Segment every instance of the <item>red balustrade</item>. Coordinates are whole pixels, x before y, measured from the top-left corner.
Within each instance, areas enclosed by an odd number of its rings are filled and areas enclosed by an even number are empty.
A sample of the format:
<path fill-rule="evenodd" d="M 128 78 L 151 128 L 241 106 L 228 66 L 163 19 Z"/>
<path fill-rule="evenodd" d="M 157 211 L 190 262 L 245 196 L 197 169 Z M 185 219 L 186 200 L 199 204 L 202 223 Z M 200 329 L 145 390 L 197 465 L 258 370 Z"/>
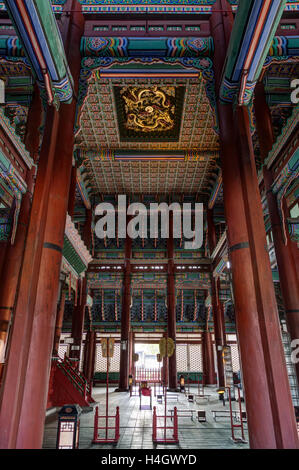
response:
<path fill-rule="evenodd" d="M 86 378 L 76 369 L 74 368 L 72 363 L 66 355 L 63 360 L 58 359 L 56 363 L 57 365 L 70 380 L 73 384 L 82 394 L 85 400 L 91 402 L 95 402 L 91 396 L 92 386 L 91 382 L 88 382 Z"/>
<path fill-rule="evenodd" d="M 108 411 L 104 416 L 100 416 L 98 411 L 98 407 L 96 407 L 94 421 L 94 434 L 93 443 L 98 444 L 114 444 L 118 442 L 120 435 L 120 422 L 119 407 L 116 408 L 116 413 L 114 416 L 108 415 Z M 99 427 L 99 421 L 103 420 L 105 424 Z M 114 421 L 114 425 L 110 426 L 108 421 L 110 420 Z"/>
<path fill-rule="evenodd" d="M 161 415 L 157 416 L 156 407 L 154 407 L 153 412 L 153 442 L 160 444 L 170 444 L 179 443 L 178 434 L 178 422 L 177 409 L 175 406 L 174 409 L 173 416 Z M 163 425 L 159 425 L 162 419 Z M 168 426 L 167 419 L 170 423 Z"/>
<path fill-rule="evenodd" d="M 152 383 L 161 383 L 161 369 L 154 369 L 136 368 L 135 375 L 135 382 L 143 382 L 141 381 Z"/>

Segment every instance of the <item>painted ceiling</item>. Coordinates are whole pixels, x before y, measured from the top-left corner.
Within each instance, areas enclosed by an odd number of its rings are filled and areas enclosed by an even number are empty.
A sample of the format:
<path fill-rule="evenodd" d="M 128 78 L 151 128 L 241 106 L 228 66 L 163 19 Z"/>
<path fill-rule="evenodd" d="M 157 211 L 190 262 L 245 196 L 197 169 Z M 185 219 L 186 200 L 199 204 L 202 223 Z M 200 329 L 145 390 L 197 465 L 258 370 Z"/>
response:
<path fill-rule="evenodd" d="M 211 184 L 210 180 L 217 169 L 216 159 L 217 153 L 209 153 L 205 156 L 200 156 L 197 160 L 180 161 L 162 160 L 145 162 L 143 161 L 103 161 L 100 155 L 95 154 L 95 158 L 89 158 L 84 161 L 84 167 L 86 168 L 88 181 L 90 185 L 90 190 L 92 194 L 191 194 L 205 194 L 209 196 L 211 189 Z"/>
<path fill-rule="evenodd" d="M 200 74 L 195 78 L 104 78 L 94 71 L 88 85 L 88 93 L 82 108 L 80 120 L 80 129 L 76 137 L 77 148 L 81 153 L 82 168 L 87 170 L 86 178 L 91 194 L 171 194 L 175 193 L 198 194 L 204 193 L 208 196 L 211 189 L 211 179 L 216 171 L 219 145 L 218 136 L 215 130 L 215 115 L 207 95 L 205 82 Z M 151 159 L 147 161 L 117 158 L 115 154 L 120 152 L 138 152 L 142 158 L 142 152 L 169 152 L 164 161 Z"/>
<path fill-rule="evenodd" d="M 143 78 L 114 78 L 110 79 L 98 77 L 98 73 L 94 72 L 89 82 L 88 94 L 83 107 L 80 120 L 81 128 L 76 138 L 77 148 L 92 150 L 107 149 L 153 150 L 206 150 L 215 151 L 219 149 L 218 137 L 215 128 L 214 113 L 207 98 L 204 79 L 200 77 L 188 79 L 174 78 L 153 78 L 149 79 Z M 153 94 L 154 87 L 159 87 L 165 90 L 176 88 L 175 109 L 182 105 L 182 113 L 177 109 L 179 115 L 172 116 L 177 122 L 174 127 L 176 131 L 171 137 L 165 134 L 165 139 L 161 133 L 158 142 L 151 139 L 131 141 L 126 141 L 120 131 L 120 121 L 125 120 L 125 110 L 123 118 L 116 108 L 122 104 L 115 97 L 121 98 L 121 93 L 127 86 L 131 89 L 151 89 Z M 177 91 L 182 88 L 185 90 L 184 97 Z"/>
<path fill-rule="evenodd" d="M 184 87 L 165 86 L 135 87 L 125 86 L 127 87 L 115 87 L 115 100 L 118 110 L 118 117 L 120 137 L 122 142 L 131 141 L 142 141 L 147 142 L 148 138 L 161 141 L 168 139 L 173 140 L 178 140 L 182 109 L 182 104 L 184 93 Z"/>

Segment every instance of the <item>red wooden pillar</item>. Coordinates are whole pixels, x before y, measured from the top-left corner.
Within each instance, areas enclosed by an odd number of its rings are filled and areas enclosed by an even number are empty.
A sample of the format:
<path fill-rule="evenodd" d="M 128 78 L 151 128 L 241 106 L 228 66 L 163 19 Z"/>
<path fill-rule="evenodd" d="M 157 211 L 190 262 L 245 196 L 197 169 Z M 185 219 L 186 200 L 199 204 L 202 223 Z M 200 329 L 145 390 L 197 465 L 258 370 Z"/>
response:
<path fill-rule="evenodd" d="M 215 277 L 211 276 L 211 290 L 212 306 L 213 314 L 214 332 L 216 352 L 217 375 L 218 381 L 218 386 L 221 387 L 225 386 L 224 369 L 222 350 L 226 342 L 225 337 L 225 325 L 223 311 L 220 300 L 219 296 L 220 290 L 220 282 L 219 278 L 216 282 Z M 215 227 L 213 219 L 213 211 L 208 209 L 207 213 L 208 233 L 208 238 L 210 251 L 211 255 L 216 246 L 216 234 Z"/>
<path fill-rule="evenodd" d="M 214 349 L 213 347 L 212 336 L 208 326 L 209 320 L 209 315 L 207 311 L 207 315 L 205 328 L 202 332 L 202 340 L 201 344 L 202 348 L 203 375 L 203 385 L 213 385 L 217 383 L 215 373 Z M 208 296 L 208 291 L 205 292 L 205 298 L 209 297 Z"/>
<path fill-rule="evenodd" d="M 87 332 L 84 352 L 84 356 L 83 373 L 84 375 L 89 382 L 92 381 L 94 374 L 95 359 L 96 345 L 96 333 L 94 330 L 90 330 Z"/>
<path fill-rule="evenodd" d="M 5 271 L 0 284 L 0 341 L 6 344 L 13 308 L 17 291 L 17 286 L 22 262 L 24 253 L 25 242 L 28 228 L 32 199 L 33 187 L 34 189 L 35 166 L 28 173 L 26 177 L 27 191 L 23 196 L 20 211 L 17 230 L 15 240 L 13 246 L 9 243 L 5 252 L 3 252 L 4 258 Z M 28 118 L 25 141 L 26 147 L 29 152 L 32 159 L 36 162 L 39 146 L 39 127 L 41 123 L 41 101 L 38 87 L 36 86 L 33 97 L 33 100 L 29 111 Z M 3 369 L 3 364 L 0 364 L 0 383 Z"/>
<path fill-rule="evenodd" d="M 54 339 L 53 352 L 53 356 L 58 356 L 58 353 L 60 340 L 62 329 L 65 306 L 66 292 L 66 291 L 62 286 L 61 290 L 61 294 L 60 303 L 57 314 L 55 328 Z"/>
<path fill-rule="evenodd" d="M 212 385 L 216 383 L 215 378 L 214 355 L 213 349 L 213 345 L 211 333 L 209 329 L 207 324 L 205 329 L 202 333 L 202 350 L 203 372 L 203 385 Z"/>
<path fill-rule="evenodd" d="M 173 212 L 169 212 L 169 237 L 167 241 L 168 262 L 167 285 L 167 295 L 168 301 L 167 305 L 168 309 L 168 337 L 172 339 L 176 344 L 176 320 L 175 297 L 175 283 L 174 260 L 174 250 L 173 227 Z M 175 350 L 172 356 L 169 358 L 168 367 L 169 389 L 172 390 L 177 390 L 177 371 L 176 350 L 175 346 Z"/>
<path fill-rule="evenodd" d="M 163 367 L 162 374 L 162 384 L 166 387 L 168 387 L 169 386 L 167 369 L 167 359 L 165 355 L 162 360 Z M 163 336 L 165 338 L 167 338 L 167 333 L 164 333 Z"/>
<path fill-rule="evenodd" d="M 266 237 L 249 124 L 248 109 L 238 107 L 234 121 L 232 105 L 224 105 L 217 103 L 219 122 L 225 211 L 228 230 L 228 241 L 232 266 L 233 284 L 237 326 L 247 413 L 250 444 L 251 448 L 298 448 L 298 438 L 283 349 L 271 269 L 266 244 Z M 227 20 L 219 10 L 228 9 L 228 3 L 217 0 L 213 6 L 211 28 L 215 43 L 214 65 L 215 69 L 216 91 L 220 88 L 221 73 L 226 58 L 228 30 Z"/>
<path fill-rule="evenodd" d="M 78 302 L 74 309 L 72 321 L 72 337 L 74 341 L 70 348 L 69 358 L 74 360 L 74 366 L 79 367 L 82 343 L 82 339 L 84 327 L 85 312 L 87 297 L 87 281 L 85 276 L 82 281 L 80 279 L 79 284 L 78 291 L 81 292 L 81 282 L 82 284 L 82 298 L 78 299 Z"/>
<path fill-rule="evenodd" d="M 129 375 L 133 375 L 133 363 L 134 345 L 134 335 L 132 330 L 130 330 L 129 337 Z"/>
<path fill-rule="evenodd" d="M 61 262 L 73 151 L 73 131 L 76 109 L 76 99 L 70 105 L 62 104 L 59 111 L 60 126 L 57 134 L 57 112 L 50 108 L 45 140 L 46 165 L 40 165 L 44 158 L 39 159 L 39 177 L 36 185 L 27 240 L 32 241 L 26 247 L 12 336 L 12 340 L 1 408 L 0 422 L 3 432 L 0 439 L 1 448 L 38 448 L 42 446 L 44 422 L 47 400 L 52 348 L 53 344 Z M 75 86 L 75 93 L 78 89 L 80 66 L 80 42 L 84 27 L 84 19 L 77 4 L 73 1 L 73 11 L 70 16 L 70 27 L 68 42 L 65 46 Z M 55 163 L 53 166 L 53 156 L 55 150 Z M 48 124 L 52 115 L 52 126 Z M 11 393 L 14 397 L 10 398 Z"/>
<path fill-rule="evenodd" d="M 121 322 L 121 341 L 120 362 L 119 391 L 128 391 L 129 362 L 129 337 L 131 325 L 130 318 L 131 290 L 131 262 L 130 262 L 132 250 L 132 240 L 127 234 L 125 242 L 125 257 L 124 268 L 123 291 L 122 303 Z"/>
<path fill-rule="evenodd" d="M 216 354 L 217 374 L 218 386 L 221 387 L 225 386 L 224 369 L 223 359 L 222 352 L 224 346 L 226 342 L 225 339 L 225 328 L 223 315 L 223 311 L 221 307 L 219 296 L 219 279 L 217 282 L 213 276 L 211 276 L 211 289 L 212 307 L 213 313 L 214 335 L 214 340 L 215 342 Z"/>
<path fill-rule="evenodd" d="M 272 190 L 273 178 L 272 171 L 263 166 L 264 182 L 270 218 L 280 282 L 281 290 L 285 308 L 287 325 L 292 340 L 299 338 L 299 284 L 296 269 L 296 263 L 293 254 L 290 238 L 287 236 L 286 245 L 283 237 L 281 221 L 278 209 L 277 198 Z M 256 123 L 262 159 L 266 159 L 274 143 L 274 139 L 272 125 L 270 110 L 266 100 L 263 83 L 259 83 L 256 87 L 254 104 L 255 108 Z M 299 362 L 296 366 L 297 377 L 299 382 Z"/>
<path fill-rule="evenodd" d="M 9 347 L 9 351 L 0 399 L 0 426 L 2 431 L 0 435 L 0 448 L 15 448 L 21 404 L 26 376 L 26 372 L 33 316 L 33 309 L 37 286 L 40 262 L 47 212 L 50 185 L 58 124 L 58 113 L 54 108 L 48 108 L 47 118 L 40 157 L 30 219 L 18 289 L 18 296 L 14 311 L 14 319 Z"/>

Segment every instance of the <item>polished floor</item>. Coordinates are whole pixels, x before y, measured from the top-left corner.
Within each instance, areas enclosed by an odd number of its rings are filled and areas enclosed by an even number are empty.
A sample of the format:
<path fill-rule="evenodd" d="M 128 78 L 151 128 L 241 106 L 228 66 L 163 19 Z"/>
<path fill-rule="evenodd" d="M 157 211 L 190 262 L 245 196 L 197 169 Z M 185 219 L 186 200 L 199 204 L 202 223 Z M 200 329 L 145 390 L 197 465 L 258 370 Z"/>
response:
<path fill-rule="evenodd" d="M 178 410 L 205 410 L 207 422 L 199 424 L 196 412 L 192 421 L 190 415 L 178 417 L 179 431 L 179 444 L 161 445 L 163 444 L 154 445 L 152 439 L 152 410 L 140 409 L 140 400 L 138 396 L 130 397 L 128 393 L 116 393 L 114 387 L 109 389 L 109 414 L 114 415 L 116 406 L 119 406 L 120 414 L 120 439 L 116 445 L 93 444 L 94 410 L 84 410 L 80 418 L 80 426 L 79 449 L 110 449 L 114 448 L 121 449 L 152 449 L 156 448 L 181 449 L 249 449 L 248 443 L 236 443 L 232 441 L 231 425 L 229 413 L 224 417 L 220 417 L 215 420 L 212 411 L 216 410 L 229 412 L 229 404 L 220 401 L 215 388 L 205 387 L 205 394 L 210 395 L 209 401 L 201 399 L 199 403 L 190 403 L 184 393 L 179 393 L 169 399 L 166 407 L 169 411 L 176 406 Z M 56 448 L 57 424 L 57 410 L 50 410 L 46 419 L 43 445 L 43 449 L 52 449 Z M 105 414 L 106 400 L 106 388 L 96 386 L 93 390 L 93 396 L 99 408 L 99 413 Z M 158 415 L 164 415 L 165 405 L 157 403 L 157 398 L 153 396 L 152 407 L 156 406 Z M 141 405 L 146 408 L 149 404 L 149 397 L 144 397 Z M 247 424 L 244 424 L 246 441 L 248 441 Z M 189 391 L 196 395 L 198 391 L 196 386 Z M 233 408 L 238 410 L 238 403 L 233 401 Z M 235 433 L 236 437 L 240 437 L 240 430 L 236 429 Z M 171 420 L 167 419 L 167 426 L 171 426 Z M 159 422 L 158 426 L 164 423 L 163 417 Z M 243 402 L 242 409 L 245 410 Z"/>

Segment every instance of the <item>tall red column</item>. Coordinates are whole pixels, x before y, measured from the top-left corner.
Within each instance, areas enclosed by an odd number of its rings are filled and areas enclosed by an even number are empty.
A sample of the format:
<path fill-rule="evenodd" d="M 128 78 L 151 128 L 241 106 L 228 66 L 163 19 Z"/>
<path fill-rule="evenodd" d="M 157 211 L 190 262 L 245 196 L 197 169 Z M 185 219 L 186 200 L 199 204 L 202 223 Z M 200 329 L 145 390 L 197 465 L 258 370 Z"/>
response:
<path fill-rule="evenodd" d="M 237 109 L 235 121 L 232 105 L 223 105 L 218 101 L 217 105 L 219 122 L 225 212 L 228 231 L 228 241 L 232 270 L 236 317 L 248 422 L 248 429 L 251 448 L 298 448 L 298 438 L 285 361 L 269 257 L 266 247 L 266 237 L 260 196 L 250 131 L 248 110 L 242 107 Z M 215 43 L 214 63 L 217 95 L 220 88 L 221 75 L 227 51 L 228 21 L 219 10 L 228 9 L 228 3 L 217 0 L 213 6 L 213 12 L 211 20 L 211 28 Z"/>
<path fill-rule="evenodd" d="M 14 311 L 14 318 L 9 345 L 9 350 L 0 399 L 0 426 L 2 431 L 0 437 L 0 448 L 15 448 L 23 392 L 26 376 L 26 372 L 33 317 L 33 308 L 36 293 L 41 254 L 45 228 L 49 194 L 50 182 L 53 164 L 58 124 L 58 114 L 56 110 L 48 108 L 47 119 L 39 161 L 39 165 L 33 200 L 32 207 L 18 289 L 18 296 Z"/>
<path fill-rule="evenodd" d="M 202 349 L 203 371 L 203 381 L 204 385 L 211 385 L 216 384 L 215 377 L 214 359 L 212 337 L 207 325 L 206 328 L 202 333 Z"/>
<path fill-rule="evenodd" d="M 211 293 L 213 317 L 214 331 L 214 336 L 216 352 L 217 375 L 218 385 L 220 387 L 225 387 L 224 368 L 222 352 L 223 346 L 226 344 L 224 315 L 219 296 L 220 292 L 220 279 L 216 280 L 211 274 Z M 216 246 L 216 232 L 213 217 L 213 210 L 209 209 L 207 211 L 208 239 L 210 251 L 211 255 Z"/>
<path fill-rule="evenodd" d="M 132 250 L 132 240 L 127 234 L 125 242 L 125 257 L 124 268 L 123 291 L 122 301 L 121 324 L 121 340 L 120 363 L 119 391 L 128 391 L 129 362 L 129 337 L 131 325 L 130 316 L 131 292 L 131 262 L 130 262 Z"/>
<path fill-rule="evenodd" d="M 92 381 L 94 374 L 95 359 L 96 345 L 96 333 L 94 330 L 90 330 L 87 332 L 84 352 L 84 354 L 83 374 L 90 383 Z"/>
<path fill-rule="evenodd" d="M 69 358 L 74 360 L 74 366 L 79 368 L 80 357 L 81 355 L 82 339 L 84 327 L 85 311 L 87 299 L 87 282 L 86 277 L 80 280 L 78 289 L 79 293 L 82 290 L 82 297 L 78 299 L 78 304 L 74 308 L 73 316 L 72 321 L 72 337 L 74 341 L 71 346 L 70 351 Z M 82 289 L 81 288 L 81 282 L 82 284 Z"/>
<path fill-rule="evenodd" d="M 75 366 L 79 367 L 80 355 L 81 355 L 82 339 L 84 328 L 85 311 L 87 300 L 87 279 L 86 277 L 79 281 L 79 286 L 78 291 L 81 292 L 82 290 L 82 298 L 79 298 L 78 304 L 74 308 L 74 312 L 72 322 L 72 337 L 74 338 L 74 342 L 70 349 L 70 358 L 75 360 Z M 92 211 L 88 209 L 86 221 L 84 225 L 83 236 L 83 240 L 86 246 L 86 247 L 90 248 L 91 238 L 91 231 Z M 69 205 L 70 201 L 71 192 L 69 198 Z M 82 283 L 82 289 L 80 288 Z"/>
<path fill-rule="evenodd" d="M 14 244 L 8 243 L 3 259 L 4 271 L 0 285 L 0 342 L 3 342 L 4 349 L 6 350 L 11 323 L 12 314 L 14 307 L 17 290 L 19 276 L 23 258 L 26 237 L 27 233 L 30 214 L 32 193 L 33 189 L 35 169 L 34 166 L 28 173 L 26 180 L 27 187 L 27 191 L 22 200 L 17 229 Z M 5 365 L 1 362 L 0 367 L 0 384 Z"/>
<path fill-rule="evenodd" d="M 129 337 L 129 375 L 133 375 L 133 363 L 134 345 L 134 335 L 132 330 L 130 330 Z"/>
<path fill-rule="evenodd" d="M 47 400 L 52 348 L 53 344 L 61 262 L 73 152 L 74 126 L 76 107 L 76 100 L 69 105 L 62 104 L 59 111 L 60 123 L 57 135 L 57 111 L 49 109 L 49 117 L 53 116 L 52 127 L 46 127 L 47 161 L 45 167 L 41 166 L 42 157 L 39 162 L 40 183 L 36 185 L 28 235 L 32 241 L 32 247 L 26 246 L 18 299 L 14 324 L 8 365 L 1 408 L 0 422 L 3 432 L 0 439 L 1 447 L 8 448 L 38 448 L 42 446 L 44 422 Z M 84 19 L 77 2 L 73 2 L 68 40 L 65 45 L 68 59 L 75 85 L 75 94 L 78 90 L 80 67 L 80 42 L 84 27 Z M 37 206 L 38 224 L 33 225 L 35 213 L 35 198 L 39 199 Z M 55 165 L 52 161 L 55 150 Z M 40 188 L 42 197 L 38 198 Z M 18 330 L 21 322 L 22 331 Z M 35 234 L 31 234 L 31 226 Z M 9 397 L 13 392 L 14 398 Z"/>
<path fill-rule="evenodd" d="M 5 266 L 5 271 L 0 284 L 0 341 L 6 344 L 8 332 L 10 327 L 11 315 L 14 306 L 19 276 L 24 253 L 25 242 L 28 228 L 32 199 L 33 187 L 34 189 L 35 166 L 28 173 L 26 178 L 27 190 L 26 194 L 23 196 L 20 211 L 17 230 L 14 245 L 8 244 L 3 261 Z M 25 140 L 26 149 L 28 150 L 32 159 L 36 161 L 39 148 L 39 137 L 40 139 L 39 127 L 41 123 L 41 101 L 38 87 L 36 86 L 34 93 L 32 103 L 28 115 L 28 119 Z M 0 383 L 3 369 L 3 364 L 0 364 Z"/>
<path fill-rule="evenodd" d="M 55 164 L 52 177 L 44 240 L 38 284 L 28 364 L 17 441 L 17 448 L 40 448 L 42 444 L 44 424 L 44 419 L 47 403 L 48 390 L 51 362 L 51 355 L 54 337 L 55 319 L 58 297 L 60 271 L 66 219 L 73 154 L 74 134 L 74 127 L 77 103 L 74 98 L 70 105 L 62 104 L 59 112 L 60 116 L 60 121 L 55 152 Z M 78 92 L 81 61 L 80 43 L 84 30 L 84 18 L 77 3 L 73 1 L 74 11 L 71 15 L 69 42 L 65 44 L 67 56 L 75 86 L 75 93 Z M 36 397 L 33 409 L 32 404 L 33 393 Z M 36 356 L 36 351 L 40 352 Z"/>
<path fill-rule="evenodd" d="M 278 269 L 282 296 L 285 308 L 287 325 L 292 340 L 299 338 L 299 284 L 296 269 L 296 263 L 294 259 L 290 238 L 288 236 L 285 244 L 282 230 L 281 221 L 278 209 L 277 198 L 272 190 L 273 178 L 272 172 L 265 165 L 263 168 L 264 181 L 271 225 Z M 266 159 L 274 143 L 271 115 L 266 99 L 263 83 L 259 83 L 256 87 L 254 105 L 255 109 L 256 123 L 259 140 L 261 156 L 264 161 Z M 299 382 L 299 362 L 296 366 L 297 377 Z"/>
<path fill-rule="evenodd" d="M 175 297 L 175 284 L 174 261 L 174 250 L 173 227 L 173 212 L 169 212 L 169 237 L 167 241 L 168 262 L 167 283 L 167 296 L 168 302 L 167 301 L 168 312 L 168 321 L 167 325 L 168 331 L 168 337 L 172 339 L 176 344 L 176 320 Z M 176 347 L 173 355 L 169 359 L 168 364 L 169 390 L 177 390 L 177 370 L 176 351 Z"/>
<path fill-rule="evenodd" d="M 225 329 L 223 310 L 222 311 L 219 295 L 219 280 L 216 281 L 212 275 L 211 277 L 211 291 L 212 305 L 213 315 L 214 333 L 214 337 L 216 352 L 217 375 L 218 385 L 220 387 L 224 387 L 225 385 L 224 369 L 223 358 L 222 353 L 224 345 L 226 344 Z"/>

